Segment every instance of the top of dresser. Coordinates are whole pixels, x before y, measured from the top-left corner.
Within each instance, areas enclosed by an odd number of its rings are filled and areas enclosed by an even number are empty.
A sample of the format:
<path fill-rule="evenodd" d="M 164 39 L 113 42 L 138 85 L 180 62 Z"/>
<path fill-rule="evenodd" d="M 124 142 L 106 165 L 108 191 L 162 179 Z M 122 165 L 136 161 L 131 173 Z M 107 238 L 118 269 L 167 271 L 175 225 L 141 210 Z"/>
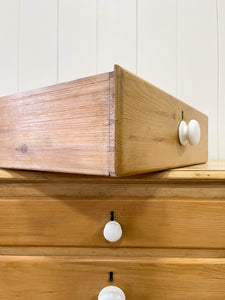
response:
<path fill-rule="evenodd" d="M 56 180 L 75 181 L 90 181 L 94 182 L 98 181 L 103 182 L 137 182 L 174 181 L 182 181 L 186 180 L 195 181 L 202 181 L 200 180 L 209 181 L 215 181 L 225 180 L 225 160 L 223 161 L 210 161 L 204 164 L 195 165 L 186 167 L 172 169 L 165 171 L 158 172 L 139 175 L 126 177 L 112 177 L 100 176 L 80 175 L 59 173 L 55 173 L 34 171 L 14 170 L 4 169 L 0 169 L 0 181 L 25 181 L 29 180 L 36 181 L 52 181 Z"/>

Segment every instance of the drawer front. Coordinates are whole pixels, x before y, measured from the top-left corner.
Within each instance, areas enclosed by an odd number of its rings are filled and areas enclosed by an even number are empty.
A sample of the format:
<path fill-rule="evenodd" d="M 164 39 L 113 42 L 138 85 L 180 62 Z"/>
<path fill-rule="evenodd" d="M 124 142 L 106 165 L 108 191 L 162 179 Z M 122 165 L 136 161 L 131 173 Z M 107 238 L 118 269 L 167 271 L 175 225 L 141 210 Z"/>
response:
<path fill-rule="evenodd" d="M 38 300 L 42 299 L 55 300 L 97 300 L 99 292 L 106 286 L 113 285 L 122 289 L 128 300 L 170 299 L 174 300 L 207 299 L 215 300 L 224 299 L 225 292 L 225 259 L 220 259 L 166 258 L 125 258 L 121 259 L 109 258 L 103 258 L 93 259 L 89 257 L 85 258 L 71 257 L 30 257 L 22 256 L 18 257 L 6 256 L 1 256 L 0 261 L 1 274 L 0 281 L 1 286 L 0 293 L 0 299 L 8 300 L 19 299 L 23 300 L 26 299 Z M 113 282 L 109 282 L 109 272 L 113 272 Z"/>
<path fill-rule="evenodd" d="M 136 247 L 211 248 L 225 248 L 225 200 L 203 200 L 183 199 L 179 200 L 159 199 L 150 199 L 136 198 L 131 200 L 122 198 L 118 199 L 105 198 L 103 199 L 82 199 L 78 200 L 70 199 L 42 198 L 30 198 L 4 199 L 0 200 L 0 245 L 6 245 L 67 246 Z M 122 227 L 122 236 L 118 242 L 107 242 L 103 235 L 103 229 L 112 216 L 113 211 L 115 219 Z"/>
<path fill-rule="evenodd" d="M 208 161 L 208 117 L 184 103 L 131 73 L 116 65 L 115 70 L 115 171 L 117 175 L 121 176 L 155 171 L 204 162 Z M 201 130 L 201 137 L 199 143 L 193 146 L 191 135 L 193 121 L 189 123 L 193 119 L 199 122 Z M 180 144 L 178 134 L 179 130 L 179 126 L 182 120 L 188 124 L 188 128 L 185 126 L 188 137 L 185 146 Z"/>

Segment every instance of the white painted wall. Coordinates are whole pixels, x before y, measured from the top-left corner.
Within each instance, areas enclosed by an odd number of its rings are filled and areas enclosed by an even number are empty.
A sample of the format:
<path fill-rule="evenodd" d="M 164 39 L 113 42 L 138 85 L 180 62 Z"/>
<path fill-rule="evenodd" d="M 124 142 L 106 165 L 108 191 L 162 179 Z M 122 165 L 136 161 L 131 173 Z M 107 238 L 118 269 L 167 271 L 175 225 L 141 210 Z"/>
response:
<path fill-rule="evenodd" d="M 113 64 L 117 63 L 134 72 L 149 81 L 205 113 L 209 116 L 209 155 L 211 159 L 225 159 L 225 10 L 225 0 L 37 0 L 0 0 L 0 96 L 10 94 L 18 91 L 36 88 L 103 72 L 113 70 Z"/>

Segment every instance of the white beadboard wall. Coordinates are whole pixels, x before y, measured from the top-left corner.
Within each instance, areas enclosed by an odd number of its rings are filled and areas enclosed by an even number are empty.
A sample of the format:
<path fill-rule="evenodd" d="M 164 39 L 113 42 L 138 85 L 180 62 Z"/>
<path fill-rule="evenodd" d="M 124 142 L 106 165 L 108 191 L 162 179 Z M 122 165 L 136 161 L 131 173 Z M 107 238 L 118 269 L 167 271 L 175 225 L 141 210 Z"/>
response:
<path fill-rule="evenodd" d="M 0 0 L 0 96 L 11 94 L 18 91 L 36 88 L 112 70 L 114 63 L 121 65 L 205 113 L 209 116 L 209 159 L 225 159 L 225 10 L 225 0 L 38 0 Z"/>

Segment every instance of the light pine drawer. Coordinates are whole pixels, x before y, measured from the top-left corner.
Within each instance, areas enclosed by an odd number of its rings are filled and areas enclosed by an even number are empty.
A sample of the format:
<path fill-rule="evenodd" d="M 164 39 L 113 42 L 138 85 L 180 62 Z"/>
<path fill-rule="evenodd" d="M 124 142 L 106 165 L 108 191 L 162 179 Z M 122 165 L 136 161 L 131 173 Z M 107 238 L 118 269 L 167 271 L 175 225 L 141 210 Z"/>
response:
<path fill-rule="evenodd" d="M 6 198 L 0 200 L 0 245 L 9 245 L 20 246 L 24 245 L 51 246 L 126 247 L 205 248 L 225 248 L 225 199 L 219 199 L 205 200 L 201 199 L 158 199 L 138 197 L 132 198 L 111 198 L 107 197 L 91 198 L 53 198 L 38 197 L 22 198 Z M 120 223 L 123 233 L 121 239 L 114 243 L 106 241 L 103 235 L 103 230 L 106 223 L 109 222 L 112 212 L 114 212 L 115 220 Z"/>
<path fill-rule="evenodd" d="M 115 66 L 114 71 L 34 90 L 22 92 L 0 98 L 0 167 L 7 168 L 74 173 L 113 176 L 120 176 L 143 173 L 206 162 L 208 158 L 208 117 L 195 109 L 140 78 L 119 66 Z M 197 140 L 193 146 L 193 141 L 183 146 L 179 141 L 178 129 L 181 121 L 188 123 L 194 119 L 199 123 L 201 134 L 200 138 L 197 125 Z M 186 133 L 195 132 L 189 129 Z"/>
<path fill-rule="evenodd" d="M 45 257 L 39 256 L 2 256 L 0 259 L 1 274 L 0 279 L 0 299 L 9 300 L 22 300 L 27 299 L 38 300 L 42 299 L 55 300 L 97 300 L 99 292 L 106 286 L 110 285 L 114 285 L 120 288 L 124 291 L 127 300 L 151 300 L 149 299 L 188 300 L 192 299 L 201 300 L 224 300 L 225 280 L 225 259 L 211 258 L 141 258 L 110 258 L 100 257 L 96 259 L 89 257 L 54 257 L 49 256 Z M 109 282 L 109 272 L 113 272 L 113 282 Z"/>

